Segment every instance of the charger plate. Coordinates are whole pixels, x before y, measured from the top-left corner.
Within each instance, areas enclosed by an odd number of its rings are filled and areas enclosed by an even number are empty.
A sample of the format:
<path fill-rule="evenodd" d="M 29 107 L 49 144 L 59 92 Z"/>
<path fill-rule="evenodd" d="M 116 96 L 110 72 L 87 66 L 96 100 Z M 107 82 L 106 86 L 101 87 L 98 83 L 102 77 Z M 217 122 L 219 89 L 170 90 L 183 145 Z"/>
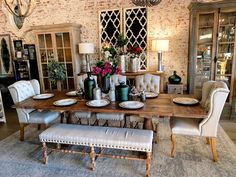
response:
<path fill-rule="evenodd" d="M 126 109 L 139 109 L 143 107 L 144 105 L 145 104 L 139 101 L 125 101 L 120 103 L 119 102 L 119 106 Z"/>
<path fill-rule="evenodd" d="M 66 95 L 69 96 L 77 96 L 77 91 L 69 91 L 71 92 L 67 92 Z"/>
<path fill-rule="evenodd" d="M 99 100 L 93 100 L 86 102 L 86 105 L 92 107 L 102 107 L 107 105 L 110 104 L 110 101 L 106 99 L 103 99 Z"/>
<path fill-rule="evenodd" d="M 198 100 L 194 98 L 184 97 L 177 97 L 173 99 L 173 102 L 178 104 L 185 105 L 194 105 L 199 103 L 199 101 Z"/>
<path fill-rule="evenodd" d="M 53 101 L 53 105 L 58 106 L 69 106 L 77 103 L 77 100 L 76 99 L 72 99 L 68 98 L 69 99 L 64 99 L 58 100 L 54 102 Z"/>
<path fill-rule="evenodd" d="M 158 97 L 159 93 L 151 92 L 145 92 L 146 98 L 154 98 Z"/>
<path fill-rule="evenodd" d="M 52 93 L 47 93 L 43 94 L 40 94 L 33 96 L 33 99 L 40 100 L 44 99 L 48 99 L 54 96 L 54 94 Z"/>

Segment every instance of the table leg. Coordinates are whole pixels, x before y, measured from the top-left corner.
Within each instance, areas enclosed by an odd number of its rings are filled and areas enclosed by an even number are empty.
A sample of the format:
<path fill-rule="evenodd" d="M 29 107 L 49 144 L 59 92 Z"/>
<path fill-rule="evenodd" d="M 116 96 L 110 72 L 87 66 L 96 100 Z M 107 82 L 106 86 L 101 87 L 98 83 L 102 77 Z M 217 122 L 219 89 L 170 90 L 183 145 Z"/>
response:
<path fill-rule="evenodd" d="M 150 118 L 144 118 L 144 129 L 150 130 L 154 130 L 153 129 L 152 119 Z"/>

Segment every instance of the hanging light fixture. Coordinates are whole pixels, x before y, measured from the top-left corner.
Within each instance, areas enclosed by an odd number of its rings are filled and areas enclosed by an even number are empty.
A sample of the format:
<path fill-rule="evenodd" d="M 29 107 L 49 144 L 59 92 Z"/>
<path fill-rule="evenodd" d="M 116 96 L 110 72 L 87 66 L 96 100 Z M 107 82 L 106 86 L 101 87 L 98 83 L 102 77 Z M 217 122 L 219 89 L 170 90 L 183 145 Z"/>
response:
<path fill-rule="evenodd" d="M 145 7 L 149 6 L 149 7 L 157 5 L 162 1 L 160 0 L 132 0 L 132 3 L 138 6 L 145 6 Z"/>
<path fill-rule="evenodd" d="M 35 7 L 39 0 L 4 0 L 4 4 L 6 8 L 13 16 L 14 21 L 16 25 L 19 29 L 23 26 L 24 20 L 27 17 L 32 14 L 33 11 Z"/>

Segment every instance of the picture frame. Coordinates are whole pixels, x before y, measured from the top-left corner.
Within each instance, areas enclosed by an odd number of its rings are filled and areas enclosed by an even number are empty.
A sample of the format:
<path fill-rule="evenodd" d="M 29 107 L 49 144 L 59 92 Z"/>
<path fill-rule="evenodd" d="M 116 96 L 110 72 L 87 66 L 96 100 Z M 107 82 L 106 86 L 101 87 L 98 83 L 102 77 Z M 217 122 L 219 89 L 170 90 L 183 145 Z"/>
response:
<path fill-rule="evenodd" d="M 12 77 L 13 75 L 13 66 L 12 64 L 13 60 L 12 47 L 12 43 L 11 39 L 10 34 L 0 34 L 0 77 Z"/>
<path fill-rule="evenodd" d="M 13 43 L 14 43 L 14 47 L 15 51 L 21 51 L 23 48 L 22 40 L 14 40 Z"/>

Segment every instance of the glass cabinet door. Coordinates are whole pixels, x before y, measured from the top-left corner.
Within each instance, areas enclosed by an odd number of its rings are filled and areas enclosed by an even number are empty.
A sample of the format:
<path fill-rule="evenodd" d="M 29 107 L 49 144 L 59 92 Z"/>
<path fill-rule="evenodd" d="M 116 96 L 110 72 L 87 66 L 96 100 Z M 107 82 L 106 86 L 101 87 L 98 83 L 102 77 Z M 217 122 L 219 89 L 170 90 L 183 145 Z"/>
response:
<path fill-rule="evenodd" d="M 56 44 L 56 48 L 58 61 L 64 65 L 66 69 L 66 79 L 63 83 L 64 90 L 65 89 L 74 89 L 74 82 L 71 82 L 71 80 L 74 80 L 73 75 L 72 55 L 71 51 L 72 51 L 71 47 L 70 34 L 69 32 L 57 32 L 59 33 L 55 33 Z"/>
<path fill-rule="evenodd" d="M 212 54 L 213 43 L 214 25 L 214 13 L 211 13 L 207 14 L 199 14 L 198 20 L 197 39 L 197 53 L 195 67 L 195 79 L 194 86 L 195 86 L 194 90 L 196 91 L 201 90 L 203 82 L 210 80 L 211 76 L 211 72 Z"/>
<path fill-rule="evenodd" d="M 235 41 L 235 28 L 236 16 L 236 12 L 224 12 L 220 14 L 219 27 L 219 33 L 218 42 L 219 40 L 218 52 L 217 71 L 216 80 L 220 80 L 225 82 L 231 91 L 232 80 L 231 82 L 234 70 L 233 72 L 234 55 Z"/>

